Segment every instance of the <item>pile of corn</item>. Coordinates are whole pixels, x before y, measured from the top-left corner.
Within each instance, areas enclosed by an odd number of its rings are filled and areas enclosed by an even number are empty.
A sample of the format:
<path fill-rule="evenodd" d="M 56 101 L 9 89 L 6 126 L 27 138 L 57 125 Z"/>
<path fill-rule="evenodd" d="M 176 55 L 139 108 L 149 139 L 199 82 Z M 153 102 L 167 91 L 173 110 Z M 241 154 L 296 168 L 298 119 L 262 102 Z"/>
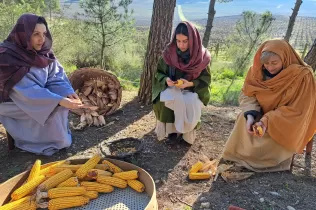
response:
<path fill-rule="evenodd" d="M 204 162 L 199 161 L 193 165 L 192 166 L 188 173 L 189 173 L 189 179 L 194 180 L 198 180 L 209 179 L 213 177 L 214 175 L 214 181 L 216 181 L 218 176 L 221 175 L 221 176 L 226 182 L 242 180 L 248 178 L 254 174 L 253 172 L 237 172 L 227 171 L 230 169 L 235 165 L 220 164 L 219 166 L 219 160 L 215 159 L 211 161 L 207 160 Z"/>
<path fill-rule="evenodd" d="M 105 114 L 117 103 L 118 95 L 117 87 L 111 82 L 107 83 L 103 81 L 99 80 L 89 80 L 85 81 L 83 87 L 79 90 L 75 90 L 83 104 L 87 105 L 91 108 L 82 110 L 80 119 L 80 123 L 77 128 L 80 129 L 88 125 L 91 126 L 91 125 L 98 126 L 96 127 L 105 125 L 105 121 L 103 115 Z"/>
<path fill-rule="evenodd" d="M 25 183 L 11 194 L 11 201 L 3 206 L 0 206 L 0 210 L 35 210 L 38 208 L 47 208 L 51 210 L 63 209 L 67 208 L 83 206 L 93 199 L 97 199 L 99 193 L 111 193 L 116 188 L 123 188 L 130 187 L 138 192 L 143 192 L 145 188 L 144 184 L 137 180 L 138 176 L 138 170 L 125 171 L 105 159 L 100 165 L 101 156 L 95 155 L 84 164 L 80 165 L 71 165 L 69 161 L 61 161 L 53 164 L 41 169 L 41 160 L 36 160 Z"/>

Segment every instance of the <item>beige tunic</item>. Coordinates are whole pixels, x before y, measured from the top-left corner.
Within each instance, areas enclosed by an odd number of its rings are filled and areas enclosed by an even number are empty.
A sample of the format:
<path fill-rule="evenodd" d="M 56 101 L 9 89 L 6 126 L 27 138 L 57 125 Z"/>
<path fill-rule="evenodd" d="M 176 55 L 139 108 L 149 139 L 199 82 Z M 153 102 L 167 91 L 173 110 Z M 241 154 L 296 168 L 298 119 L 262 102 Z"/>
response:
<path fill-rule="evenodd" d="M 267 132 L 263 137 L 257 137 L 252 135 L 247 132 L 246 127 L 246 120 L 244 116 L 244 112 L 251 110 L 255 110 L 260 111 L 260 107 L 255 97 L 248 97 L 241 94 L 240 99 L 240 106 L 243 111 L 238 117 L 232 132 L 228 140 L 225 145 L 223 152 L 223 159 L 231 161 L 236 162 L 237 165 L 243 166 L 253 171 L 258 172 L 268 172 L 289 170 L 293 154 L 294 153 L 287 150 L 272 139 Z"/>

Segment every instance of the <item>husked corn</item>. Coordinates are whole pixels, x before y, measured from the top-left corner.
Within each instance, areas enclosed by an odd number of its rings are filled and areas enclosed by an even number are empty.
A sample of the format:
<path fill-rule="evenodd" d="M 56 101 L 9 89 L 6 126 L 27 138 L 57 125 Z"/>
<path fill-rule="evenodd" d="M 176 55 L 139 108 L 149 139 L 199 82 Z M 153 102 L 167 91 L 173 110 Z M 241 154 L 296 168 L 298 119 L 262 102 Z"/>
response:
<path fill-rule="evenodd" d="M 127 180 L 128 186 L 130 186 L 130 187 L 138 192 L 143 192 L 145 189 L 145 187 L 143 183 L 137 180 Z"/>
<path fill-rule="evenodd" d="M 197 180 L 208 179 L 211 177 L 211 174 L 207 172 L 201 172 L 199 173 L 189 173 L 189 179 L 193 180 Z"/>
<path fill-rule="evenodd" d="M 88 203 L 90 199 L 84 196 L 73 196 L 71 197 L 66 197 L 51 199 L 48 203 L 48 209 L 51 210 L 56 210 L 63 209 L 67 208 L 76 207 L 82 206 Z"/>
<path fill-rule="evenodd" d="M 87 182 L 85 181 L 80 183 L 81 185 L 82 186 L 86 188 L 86 190 L 91 191 L 96 191 L 102 193 L 108 193 L 113 191 L 114 190 L 113 186 L 106 184 L 102 184 L 94 182 Z"/>
<path fill-rule="evenodd" d="M 98 198 L 98 192 L 96 191 L 85 191 L 87 192 L 83 195 L 89 198 L 90 199 L 94 199 Z"/>
<path fill-rule="evenodd" d="M 73 173 L 70 169 L 66 169 L 53 176 L 49 178 L 41 184 L 40 183 L 39 189 L 43 191 L 46 191 L 57 186 L 58 185 L 63 182 L 70 178 L 73 174 Z"/>
<path fill-rule="evenodd" d="M 32 192 L 35 188 L 45 180 L 45 176 L 43 175 L 41 175 L 33 179 L 29 182 L 28 182 L 20 187 L 14 191 L 11 195 L 12 200 L 17 200 L 27 195 Z"/>
<path fill-rule="evenodd" d="M 55 188 L 48 190 L 48 196 L 50 199 L 62 197 L 66 197 L 75 196 L 84 195 L 86 193 L 86 189 L 83 187 L 62 187 L 58 188 Z"/>
<path fill-rule="evenodd" d="M 128 180 L 137 179 L 138 177 L 138 171 L 136 170 L 130 170 L 132 171 L 128 171 L 116 173 L 113 174 L 113 177 L 116 177 L 124 180 Z"/>
<path fill-rule="evenodd" d="M 123 170 L 114 164 L 107 160 L 104 160 L 102 163 L 108 166 L 110 171 L 114 173 L 122 172 Z"/>
<path fill-rule="evenodd" d="M 27 180 L 27 182 L 31 181 L 31 180 L 40 175 L 41 165 L 41 160 L 36 160 L 30 172 L 29 176 Z"/>
<path fill-rule="evenodd" d="M 80 179 L 84 178 L 87 174 L 89 170 L 94 168 L 98 163 L 101 160 L 101 156 L 97 154 L 98 155 L 95 155 L 91 158 L 76 171 L 76 176 Z"/>
<path fill-rule="evenodd" d="M 203 166 L 203 163 L 199 161 L 193 165 L 192 166 L 190 170 L 189 169 L 189 173 L 195 173 L 199 171 Z"/>
<path fill-rule="evenodd" d="M 19 207 L 20 206 L 24 206 L 24 203 L 31 203 L 32 199 L 31 196 L 27 196 L 25 197 L 24 197 L 15 201 L 13 201 L 2 206 L 0 206 L 0 210 L 11 210 Z"/>
<path fill-rule="evenodd" d="M 99 175 L 100 176 L 112 176 L 112 173 L 111 172 L 98 169 L 92 169 L 88 171 L 87 177 L 89 177 L 93 179 L 97 179 Z"/>
<path fill-rule="evenodd" d="M 76 177 L 70 177 L 70 178 L 56 186 L 59 187 L 71 187 L 78 186 L 79 184 L 78 178 Z"/>
<path fill-rule="evenodd" d="M 107 176 L 101 176 L 103 175 L 99 176 L 98 175 L 97 182 L 98 182 L 102 184 L 106 184 L 116 187 L 121 188 L 125 188 L 127 187 L 127 183 L 126 181 L 119 178 Z"/>

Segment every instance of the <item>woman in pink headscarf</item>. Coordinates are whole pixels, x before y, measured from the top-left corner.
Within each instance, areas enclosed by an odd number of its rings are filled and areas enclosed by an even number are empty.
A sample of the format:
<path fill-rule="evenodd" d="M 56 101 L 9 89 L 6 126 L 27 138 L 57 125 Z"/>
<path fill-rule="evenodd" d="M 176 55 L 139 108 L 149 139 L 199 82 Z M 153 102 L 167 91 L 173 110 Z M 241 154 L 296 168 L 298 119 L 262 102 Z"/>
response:
<path fill-rule="evenodd" d="M 211 57 L 209 52 L 203 46 L 197 29 L 190 22 L 181 22 L 176 28 L 171 41 L 166 47 L 159 61 L 156 74 L 154 75 L 152 94 L 153 107 L 157 120 L 156 132 L 159 140 L 161 140 L 168 136 L 166 144 L 173 144 L 178 142 L 183 139 L 190 144 L 193 144 L 195 137 L 195 130 L 199 125 L 201 113 L 201 107 L 208 104 L 210 97 L 210 85 L 211 81 L 210 66 Z"/>

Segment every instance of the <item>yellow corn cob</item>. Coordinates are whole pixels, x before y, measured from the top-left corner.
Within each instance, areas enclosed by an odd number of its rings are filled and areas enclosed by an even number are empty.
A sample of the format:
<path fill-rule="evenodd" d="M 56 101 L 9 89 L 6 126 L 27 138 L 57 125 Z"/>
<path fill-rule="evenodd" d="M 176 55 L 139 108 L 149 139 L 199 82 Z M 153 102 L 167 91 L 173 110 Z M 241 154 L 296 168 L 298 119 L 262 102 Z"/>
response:
<path fill-rule="evenodd" d="M 102 184 L 106 184 L 116 187 L 121 188 L 125 188 L 127 187 L 127 183 L 126 181 L 119 178 L 107 176 L 101 176 L 103 175 L 99 176 L 98 175 L 97 182 L 98 182 Z"/>
<path fill-rule="evenodd" d="M 85 190 L 92 191 L 96 191 L 102 193 L 108 193 L 113 191 L 115 189 L 110 185 L 97 183 L 95 182 L 87 182 L 83 181 L 85 182 L 81 182 L 81 186 L 85 187 L 87 189 Z"/>
<path fill-rule="evenodd" d="M 59 187 L 74 187 L 79 185 L 78 178 L 76 177 L 70 177 L 70 178 L 56 186 Z"/>
<path fill-rule="evenodd" d="M 31 181 L 33 179 L 38 176 L 39 176 L 41 168 L 41 160 L 36 160 L 32 168 L 28 177 L 27 182 Z"/>
<path fill-rule="evenodd" d="M 11 210 L 20 206 L 21 204 L 26 203 L 30 203 L 32 198 L 30 197 L 32 196 L 26 196 L 26 197 L 19 199 L 15 201 L 13 201 L 2 206 L 0 206 L 0 210 Z"/>
<path fill-rule="evenodd" d="M 55 188 L 48 190 L 48 197 L 51 199 L 55 198 L 64 197 L 77 196 L 82 195 L 86 193 L 86 189 L 83 187 L 64 187 L 60 188 Z"/>
<path fill-rule="evenodd" d="M 120 178 L 124 180 L 128 180 L 137 179 L 138 177 L 138 171 L 136 170 L 132 170 L 130 171 L 122 172 L 118 173 L 114 173 L 113 176 L 114 177 Z"/>
<path fill-rule="evenodd" d="M 96 191 L 85 191 L 87 192 L 83 195 L 89 198 L 90 199 L 94 199 L 98 198 L 98 192 Z"/>
<path fill-rule="evenodd" d="M 87 177 L 89 177 L 93 179 L 97 179 L 98 177 L 98 176 L 102 175 L 103 176 L 112 176 L 112 173 L 111 172 L 98 169 L 92 169 L 88 171 Z"/>
<path fill-rule="evenodd" d="M 27 201 L 29 202 L 25 202 L 21 203 L 17 206 L 11 209 L 14 210 L 36 210 L 37 208 L 36 202 L 34 201 Z"/>
<path fill-rule="evenodd" d="M 51 210 L 65 209 L 66 208 L 77 207 L 82 206 L 88 203 L 89 202 L 89 198 L 82 196 L 74 196 L 70 197 L 66 197 L 51 199 L 48 204 L 48 209 Z"/>
<path fill-rule="evenodd" d="M 55 168 L 51 168 L 49 172 L 44 175 L 47 176 L 52 176 L 56 174 L 61 172 L 61 171 L 65 170 L 65 168 L 53 167 Z"/>
<path fill-rule="evenodd" d="M 97 169 L 104 170 L 104 171 L 109 169 L 109 166 L 106 164 L 98 164 L 93 168 Z"/>
<path fill-rule="evenodd" d="M 203 166 L 203 163 L 199 161 L 193 165 L 192 166 L 190 170 L 189 169 L 189 173 L 195 173 L 199 171 Z"/>
<path fill-rule="evenodd" d="M 73 173 L 70 169 L 66 169 L 53 176 L 49 178 L 40 185 L 39 188 L 42 191 L 46 191 L 57 186 L 58 185 L 63 182 L 70 178 L 73 174 Z"/>
<path fill-rule="evenodd" d="M 211 174 L 207 172 L 203 172 L 201 173 L 189 173 L 189 179 L 193 180 L 197 180 L 208 179 L 211 177 Z"/>
<path fill-rule="evenodd" d="M 70 169 L 74 172 L 75 172 L 84 164 L 73 165 L 69 165 L 63 164 L 56 167 L 57 170 L 66 169 Z M 104 164 L 97 164 L 94 168 L 96 169 L 105 170 L 106 170 L 110 168 L 106 165 Z"/>
<path fill-rule="evenodd" d="M 17 200 L 32 192 L 35 188 L 45 180 L 45 176 L 43 175 L 41 175 L 35 178 L 23 185 L 12 193 L 11 196 L 12 200 Z"/>
<path fill-rule="evenodd" d="M 76 172 L 82 165 L 83 164 L 77 165 L 67 165 L 63 164 L 56 167 L 57 170 L 64 169 L 69 169 L 73 171 L 74 172 Z"/>
<path fill-rule="evenodd" d="M 118 173 L 124 171 L 122 169 L 110 162 L 106 160 L 105 159 L 102 163 L 107 165 L 108 166 L 110 171 L 114 173 Z"/>
<path fill-rule="evenodd" d="M 97 154 L 98 155 L 95 155 L 91 158 L 76 171 L 76 176 L 80 179 L 84 178 L 87 174 L 89 170 L 94 168 L 98 163 L 101 160 L 101 156 Z"/>
<path fill-rule="evenodd" d="M 64 160 L 62 161 L 58 161 L 58 162 L 48 166 L 49 167 L 44 166 L 46 167 L 42 169 L 41 168 L 40 175 L 45 175 L 51 172 L 52 169 L 58 166 L 63 164 L 67 164 L 71 162 Z"/>
<path fill-rule="evenodd" d="M 130 187 L 138 192 L 143 192 L 145 189 L 145 187 L 143 183 L 137 180 L 127 180 L 127 182 Z"/>

